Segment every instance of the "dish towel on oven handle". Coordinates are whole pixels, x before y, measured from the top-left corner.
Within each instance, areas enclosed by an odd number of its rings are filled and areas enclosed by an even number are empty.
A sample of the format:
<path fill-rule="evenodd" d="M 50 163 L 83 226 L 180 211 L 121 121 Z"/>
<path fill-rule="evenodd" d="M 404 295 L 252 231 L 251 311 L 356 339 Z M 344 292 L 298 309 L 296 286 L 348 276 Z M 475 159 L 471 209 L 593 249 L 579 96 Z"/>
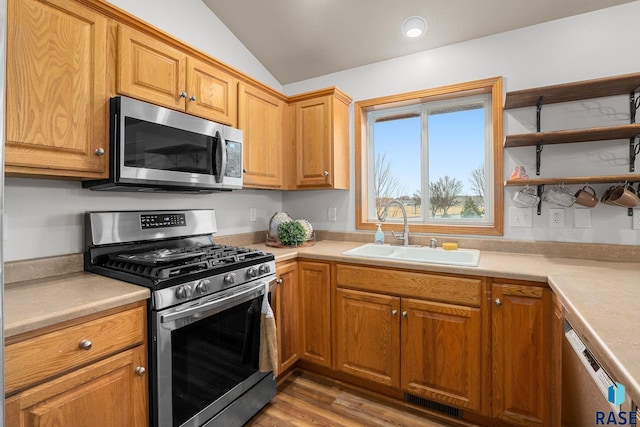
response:
<path fill-rule="evenodd" d="M 269 288 L 268 281 L 265 285 L 265 292 L 262 303 L 260 329 L 260 347 L 259 370 L 263 372 L 273 371 L 274 375 L 278 376 L 278 352 L 277 347 L 276 324 L 274 314 L 268 300 Z"/>

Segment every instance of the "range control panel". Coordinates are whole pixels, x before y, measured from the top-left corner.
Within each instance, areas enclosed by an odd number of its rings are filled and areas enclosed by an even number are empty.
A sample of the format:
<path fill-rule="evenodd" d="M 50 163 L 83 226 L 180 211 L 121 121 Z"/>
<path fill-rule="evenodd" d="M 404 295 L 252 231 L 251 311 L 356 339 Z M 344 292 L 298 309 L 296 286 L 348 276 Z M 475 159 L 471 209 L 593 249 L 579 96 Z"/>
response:
<path fill-rule="evenodd" d="M 140 215 L 140 223 L 142 229 L 156 228 L 177 227 L 186 226 L 186 218 L 184 213 L 167 213 L 163 214 L 144 214 Z"/>

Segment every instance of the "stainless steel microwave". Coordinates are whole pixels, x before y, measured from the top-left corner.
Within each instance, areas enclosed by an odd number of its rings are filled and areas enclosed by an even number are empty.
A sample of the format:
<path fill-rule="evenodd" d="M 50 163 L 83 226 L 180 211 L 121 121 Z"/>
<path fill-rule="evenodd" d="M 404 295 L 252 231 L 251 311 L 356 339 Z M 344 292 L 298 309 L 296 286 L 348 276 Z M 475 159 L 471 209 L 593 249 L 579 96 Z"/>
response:
<path fill-rule="evenodd" d="M 95 190 L 126 191 L 165 191 L 204 193 L 242 188 L 243 138 L 242 131 L 225 125 L 123 96 L 110 99 L 110 174 L 108 179 L 83 181 L 83 187 Z"/>

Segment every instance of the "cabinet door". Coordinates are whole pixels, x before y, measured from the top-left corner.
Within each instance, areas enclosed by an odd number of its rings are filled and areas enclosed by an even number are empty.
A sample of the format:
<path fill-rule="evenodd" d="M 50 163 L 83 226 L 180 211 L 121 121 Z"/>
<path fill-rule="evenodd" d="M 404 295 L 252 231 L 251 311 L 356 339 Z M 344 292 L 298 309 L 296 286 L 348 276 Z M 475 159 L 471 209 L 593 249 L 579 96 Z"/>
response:
<path fill-rule="evenodd" d="M 251 188 L 280 188 L 283 184 L 282 149 L 284 106 L 284 101 L 277 98 L 254 86 L 240 83 L 238 93 L 238 126 L 243 132 L 243 159 L 244 165 L 243 186 Z"/>
<path fill-rule="evenodd" d="M 278 284 L 276 290 L 276 296 L 275 311 L 278 345 L 279 367 L 279 374 L 285 371 L 293 365 L 299 358 L 300 351 L 299 306 L 298 277 L 298 269 L 297 262 L 292 262 L 277 265 Z"/>
<path fill-rule="evenodd" d="M 332 172 L 331 106 L 331 99 L 329 95 L 298 102 L 295 105 L 295 122 L 296 130 L 295 143 L 297 156 L 295 165 L 296 171 L 296 186 L 301 187 L 313 187 L 326 188 L 330 187 L 333 179 Z"/>
<path fill-rule="evenodd" d="M 108 161 L 107 156 L 95 154 L 98 148 L 106 149 L 108 116 L 107 71 L 107 19 L 77 2 L 69 0 L 51 0 L 44 2 L 28 0 L 9 0 L 7 11 L 6 129 L 5 159 L 7 172 L 87 178 L 106 177 Z"/>
<path fill-rule="evenodd" d="M 6 404 L 6 421 L 8 427 L 83 426 L 94 426 L 98 424 L 103 427 L 148 426 L 147 389 L 147 377 L 137 368 L 146 366 L 144 346 L 139 346 L 85 367 L 69 374 L 27 390 L 7 399 Z"/>
<path fill-rule="evenodd" d="M 338 288 L 336 292 L 336 305 L 335 310 L 336 322 L 335 333 L 336 369 L 354 375 L 389 386 L 399 387 L 400 383 L 399 359 L 400 355 L 400 298 L 384 295 Z"/>
<path fill-rule="evenodd" d="M 299 262 L 300 307 L 301 349 L 301 359 L 326 367 L 331 367 L 330 302 L 330 264 L 314 262 L 304 262 Z"/>
<path fill-rule="evenodd" d="M 402 299 L 401 339 L 402 343 L 401 370 L 402 388 L 409 393 L 455 406 L 478 411 L 480 407 L 482 357 L 481 344 L 481 322 L 480 309 L 469 307 L 410 299 Z"/>
<path fill-rule="evenodd" d="M 119 25 L 118 38 L 117 92 L 121 94 L 173 109 L 184 111 L 186 94 L 186 54 L 170 46 L 155 38 L 123 25 Z"/>
<path fill-rule="evenodd" d="M 520 425 L 550 425 L 550 379 L 549 375 L 550 357 L 550 291 L 542 287 L 508 284 L 492 284 L 492 318 L 493 392 L 492 415 L 513 424 Z"/>
<path fill-rule="evenodd" d="M 186 112 L 214 121 L 235 127 L 237 120 L 237 82 L 235 78 L 209 63 L 187 57 L 187 93 Z"/>

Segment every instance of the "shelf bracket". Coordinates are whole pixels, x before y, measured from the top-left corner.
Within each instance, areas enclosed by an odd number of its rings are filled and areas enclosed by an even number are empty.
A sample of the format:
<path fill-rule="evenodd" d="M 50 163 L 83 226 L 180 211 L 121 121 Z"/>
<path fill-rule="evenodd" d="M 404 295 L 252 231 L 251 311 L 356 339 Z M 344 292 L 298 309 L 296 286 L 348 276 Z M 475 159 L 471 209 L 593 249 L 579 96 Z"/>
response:
<path fill-rule="evenodd" d="M 640 139 L 637 144 L 634 138 L 630 138 L 629 149 L 629 171 L 631 172 L 635 172 L 635 165 L 636 157 L 640 152 Z"/>
<path fill-rule="evenodd" d="M 541 215 L 542 195 L 544 191 L 544 184 L 540 184 L 538 185 L 537 186 L 537 195 L 539 198 L 537 206 L 537 215 L 539 216 Z"/>
<path fill-rule="evenodd" d="M 541 132 L 541 113 L 543 97 L 541 95 L 538 99 L 536 113 L 536 122 L 537 132 Z"/>
<path fill-rule="evenodd" d="M 536 145 L 536 175 L 540 175 L 541 163 L 541 152 L 543 151 L 544 141 L 545 140 L 540 140 Z"/>
<path fill-rule="evenodd" d="M 636 100 L 635 93 L 636 92 L 631 92 L 629 96 L 630 98 L 630 121 L 631 125 L 636 123 L 635 117 L 636 119 L 636 112 L 640 107 L 640 95 Z"/>

